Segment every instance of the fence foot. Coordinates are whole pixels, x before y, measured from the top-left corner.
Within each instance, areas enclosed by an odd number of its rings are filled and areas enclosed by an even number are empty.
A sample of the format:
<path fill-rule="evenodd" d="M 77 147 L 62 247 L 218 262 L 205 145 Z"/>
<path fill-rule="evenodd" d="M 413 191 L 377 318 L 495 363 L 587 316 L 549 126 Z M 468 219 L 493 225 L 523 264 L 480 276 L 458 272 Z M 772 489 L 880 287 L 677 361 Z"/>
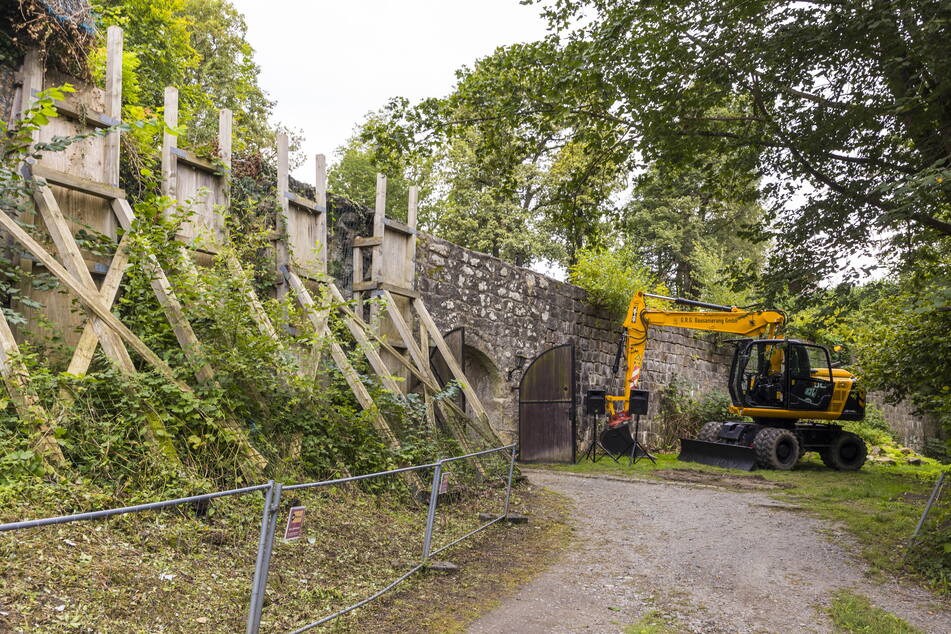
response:
<path fill-rule="evenodd" d="M 528 516 L 519 514 L 510 514 L 512 513 L 506 515 L 502 521 L 512 524 L 523 524 L 528 522 Z M 480 521 L 490 521 L 496 519 L 498 516 L 488 513 L 480 513 L 479 516 Z"/>
<path fill-rule="evenodd" d="M 448 574 L 456 573 L 459 569 L 457 565 L 447 561 L 431 561 L 426 564 L 426 569 L 433 571 Z"/>

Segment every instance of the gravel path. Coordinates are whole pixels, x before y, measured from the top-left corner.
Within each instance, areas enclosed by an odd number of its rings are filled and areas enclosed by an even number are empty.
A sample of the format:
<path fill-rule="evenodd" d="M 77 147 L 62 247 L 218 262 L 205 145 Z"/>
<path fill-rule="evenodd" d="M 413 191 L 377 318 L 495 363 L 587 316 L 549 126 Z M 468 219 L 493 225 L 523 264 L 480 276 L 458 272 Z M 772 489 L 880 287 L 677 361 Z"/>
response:
<path fill-rule="evenodd" d="M 869 597 L 873 604 L 894 613 L 927 632 L 951 634 L 951 608 L 923 589 L 890 581 L 879 583 L 870 581 L 852 543 L 831 524 L 812 518 L 759 492 L 743 492 L 639 481 L 629 482 L 531 470 L 530 481 L 568 496 L 575 504 L 572 518 L 575 541 L 559 562 L 519 589 L 518 593 L 473 624 L 471 633 L 582 632 L 621 632 L 652 609 L 673 616 L 691 632 L 831 632 L 831 622 L 822 610 L 831 592 L 846 587 Z"/>

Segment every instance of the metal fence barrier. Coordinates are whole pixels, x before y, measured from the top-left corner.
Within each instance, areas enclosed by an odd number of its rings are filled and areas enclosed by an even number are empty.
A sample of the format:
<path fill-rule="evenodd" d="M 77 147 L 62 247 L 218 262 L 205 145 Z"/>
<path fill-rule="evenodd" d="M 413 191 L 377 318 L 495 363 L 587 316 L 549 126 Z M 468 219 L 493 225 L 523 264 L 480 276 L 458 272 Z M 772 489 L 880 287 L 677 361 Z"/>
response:
<path fill-rule="evenodd" d="M 265 484 L 144 504 L 56 517 L 0 524 L 0 532 L 12 531 L 64 523 L 105 518 L 113 516 L 171 507 L 228 496 L 236 496 L 261 491 L 266 491 L 246 626 L 246 634 L 259 634 L 265 593 L 273 550 L 282 493 L 288 491 L 324 487 L 433 468 L 433 477 L 429 496 L 421 559 L 409 570 L 372 595 L 320 619 L 294 630 L 293 634 L 307 631 L 355 610 L 387 593 L 418 571 L 426 567 L 431 558 L 502 520 L 508 516 L 517 444 L 513 444 L 440 460 L 426 464 L 338 479 L 289 485 L 285 486 L 272 480 Z M 431 548 L 444 464 L 509 451 L 504 503 L 501 514 L 438 549 Z"/>

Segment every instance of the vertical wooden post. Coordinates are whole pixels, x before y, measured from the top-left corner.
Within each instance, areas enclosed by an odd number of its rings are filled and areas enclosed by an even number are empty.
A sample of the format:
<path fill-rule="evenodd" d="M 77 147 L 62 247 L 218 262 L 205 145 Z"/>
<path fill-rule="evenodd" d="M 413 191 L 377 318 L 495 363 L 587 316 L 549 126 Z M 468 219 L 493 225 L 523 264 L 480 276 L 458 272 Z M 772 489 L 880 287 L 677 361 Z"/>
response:
<path fill-rule="evenodd" d="M 219 111 L 218 136 L 218 147 L 219 157 L 225 168 L 225 173 L 220 180 L 221 184 L 222 196 L 224 200 L 224 206 L 226 210 L 230 207 L 230 192 L 232 157 L 232 144 L 233 115 L 231 110 L 227 109 L 223 109 Z"/>
<path fill-rule="evenodd" d="M 286 195 L 288 190 L 289 173 L 288 150 L 288 138 L 286 134 L 280 132 L 277 136 L 277 180 L 278 214 L 275 225 L 276 233 L 275 251 L 276 291 L 278 300 L 284 299 L 288 291 L 287 286 L 281 267 L 287 267 L 290 263 L 290 257 L 288 244 L 289 206 L 289 200 Z"/>
<path fill-rule="evenodd" d="M 415 234 L 408 237 L 405 262 L 404 265 L 404 280 L 411 280 L 410 287 L 415 289 L 415 268 L 416 246 L 416 236 Z M 409 186 L 408 197 L 407 224 L 410 228 L 415 230 L 417 226 L 418 202 L 418 197 L 419 191 L 417 185 Z"/>
<path fill-rule="evenodd" d="M 326 156 L 322 154 L 316 154 L 316 168 L 315 201 L 318 207 L 318 212 L 315 220 L 318 248 L 320 249 L 318 269 L 317 273 L 324 276 L 327 272 L 328 245 L 327 238 L 328 210 L 327 205 L 327 177 Z"/>
<path fill-rule="evenodd" d="M 107 52 L 105 82 L 105 114 L 116 121 L 120 121 L 122 116 L 122 71 L 123 49 L 123 32 L 121 28 L 116 26 L 110 26 L 107 31 Z M 120 131 L 113 131 L 104 139 L 104 169 L 103 178 L 105 183 L 115 186 L 119 186 L 120 138 Z"/>
<path fill-rule="evenodd" d="M 45 71 L 43 61 L 38 51 L 32 50 L 25 54 L 21 71 L 22 81 L 19 117 L 24 117 L 34 101 L 34 94 L 43 90 L 44 76 Z M 24 254 L 19 259 L 18 267 L 28 279 L 33 269 L 33 260 Z M 24 211 L 19 215 L 19 219 L 23 224 L 32 225 L 35 221 L 35 214 L 31 211 Z M 39 137 L 39 131 L 35 130 L 32 135 L 32 141 L 36 142 Z M 25 283 L 29 286 L 29 280 Z"/>
<path fill-rule="evenodd" d="M 177 137 L 166 129 L 163 133 L 163 138 L 161 158 L 162 179 L 161 194 L 174 199 L 177 192 L 176 179 L 177 181 L 176 158 L 172 153 L 172 149 L 177 147 Z M 177 128 L 178 122 L 178 90 L 174 87 L 166 87 L 164 94 L 164 123 L 169 128 Z"/>
<path fill-rule="evenodd" d="M 373 223 L 373 237 L 383 239 L 385 228 L 386 200 L 387 178 L 382 174 L 377 174 L 375 209 Z M 375 245 L 372 251 L 371 276 L 371 281 L 383 282 L 383 254 L 382 245 Z"/>

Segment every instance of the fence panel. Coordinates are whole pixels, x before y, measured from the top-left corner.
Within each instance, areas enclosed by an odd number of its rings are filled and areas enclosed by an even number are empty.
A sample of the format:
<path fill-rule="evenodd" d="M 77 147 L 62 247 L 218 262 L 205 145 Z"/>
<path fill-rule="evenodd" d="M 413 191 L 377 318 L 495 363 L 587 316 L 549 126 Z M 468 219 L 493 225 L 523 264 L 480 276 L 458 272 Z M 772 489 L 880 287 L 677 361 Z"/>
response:
<path fill-rule="evenodd" d="M 244 628 L 255 563 L 254 545 L 259 534 L 255 516 L 260 514 L 266 484 L 254 487 L 123 508 L 0 525 L 0 557 L 3 581 L 0 585 L 0 631 L 52 632 L 76 629 L 138 632 L 153 631 L 239 631 Z M 221 575 L 219 567 L 208 564 L 227 557 L 230 575 Z"/>
<path fill-rule="evenodd" d="M 243 488 L 114 509 L 0 524 L 0 561 L 4 561 L 4 583 L 0 590 L 0 630 L 51 631 L 73 628 L 100 629 L 103 623 L 122 631 L 247 631 L 306 631 L 350 613 L 389 592 L 428 564 L 431 558 L 503 519 L 508 509 L 516 447 L 512 445 L 437 462 L 348 478 L 283 486 L 274 482 Z M 428 490 L 408 492 L 403 476 L 411 470 L 428 482 Z M 116 601 L 118 592 L 130 593 L 127 600 Z M 487 479 L 472 464 L 479 459 Z M 288 521 L 293 507 L 295 523 Z"/>

